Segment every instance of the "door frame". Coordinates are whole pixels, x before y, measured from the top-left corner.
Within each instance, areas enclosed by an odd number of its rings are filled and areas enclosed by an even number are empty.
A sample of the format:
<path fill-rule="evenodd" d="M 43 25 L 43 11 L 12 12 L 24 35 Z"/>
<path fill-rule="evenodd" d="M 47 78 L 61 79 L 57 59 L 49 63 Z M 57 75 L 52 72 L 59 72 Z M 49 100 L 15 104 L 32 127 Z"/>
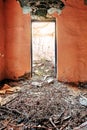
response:
<path fill-rule="evenodd" d="M 55 24 L 55 71 L 54 69 L 55 73 L 55 77 L 57 78 L 57 65 L 58 67 L 57 62 L 58 64 L 57 57 L 57 49 L 58 51 L 57 46 L 57 40 L 56 33 L 57 33 L 56 29 L 57 31 L 56 26 L 56 19 L 51 19 L 49 20 L 41 20 L 43 21 L 37 20 L 31 20 L 31 78 L 32 76 L 32 70 L 33 64 L 32 66 L 33 60 L 32 47 L 32 23 L 35 22 L 39 22 L 37 23 L 42 22 L 54 22 Z"/>

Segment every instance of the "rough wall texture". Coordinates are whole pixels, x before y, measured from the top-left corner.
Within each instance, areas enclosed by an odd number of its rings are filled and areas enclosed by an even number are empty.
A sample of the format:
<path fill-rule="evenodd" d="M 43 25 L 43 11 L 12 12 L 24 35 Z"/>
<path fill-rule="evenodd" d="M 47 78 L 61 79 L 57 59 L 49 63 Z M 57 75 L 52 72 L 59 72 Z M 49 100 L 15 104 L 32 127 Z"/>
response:
<path fill-rule="evenodd" d="M 84 5 L 84 0 L 68 0 L 65 2 L 66 6 L 65 9 L 64 9 L 62 14 L 60 16 L 56 15 L 57 19 L 57 27 L 58 35 L 57 33 L 58 39 L 58 78 L 60 81 L 69 82 L 83 82 L 87 81 L 87 15 L 86 17 L 87 11 L 87 5 Z"/>
<path fill-rule="evenodd" d="M 87 81 L 87 15 L 86 17 L 87 11 L 87 6 L 85 5 L 84 4 L 84 0 L 68 0 L 65 2 L 66 6 L 62 14 L 59 16 L 55 13 L 57 20 L 57 36 L 58 46 L 57 44 L 58 50 L 58 68 L 57 66 L 58 74 L 57 73 L 58 80 L 66 82 L 83 82 Z M 26 73 L 30 72 L 31 68 L 30 47 L 30 30 L 31 32 L 30 25 L 30 19 L 29 15 L 23 15 L 20 7 L 16 0 L 8 0 L 4 1 L 0 0 L 0 80 L 7 78 L 16 79 Z M 4 7 L 3 9 L 3 5 L 4 3 Z"/>
<path fill-rule="evenodd" d="M 30 67 L 31 64 L 30 61 L 31 60 L 30 55 L 30 51 L 29 53 L 30 49 L 30 19 L 29 15 L 23 15 L 22 10 L 20 6 L 16 1 L 17 0 L 6 0 L 5 5 L 5 13 L 6 29 L 6 55 L 5 66 L 6 78 L 16 79 L 21 76 L 25 74 L 26 73 L 30 72 L 31 68 L 30 69 L 31 65 Z"/>
<path fill-rule="evenodd" d="M 4 71 L 4 64 L 5 54 L 4 50 L 5 44 L 4 45 L 5 41 L 5 35 L 4 31 L 5 33 L 4 22 L 4 6 L 2 0 L 0 0 L 0 80 L 2 80 L 3 79 L 5 74 Z"/>

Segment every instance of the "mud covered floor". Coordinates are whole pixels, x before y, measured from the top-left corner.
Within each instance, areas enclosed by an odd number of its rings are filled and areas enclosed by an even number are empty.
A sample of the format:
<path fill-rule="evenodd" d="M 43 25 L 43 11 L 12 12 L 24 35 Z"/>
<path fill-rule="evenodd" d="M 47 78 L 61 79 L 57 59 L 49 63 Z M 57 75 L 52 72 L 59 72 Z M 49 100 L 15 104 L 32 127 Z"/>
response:
<path fill-rule="evenodd" d="M 33 66 L 34 67 L 33 72 L 32 78 L 30 81 L 27 76 L 26 79 L 23 79 L 19 81 L 14 82 L 10 81 L 11 82 L 5 82 L 9 85 L 13 87 L 18 86 L 21 88 L 20 92 L 15 92 L 19 94 L 15 98 L 9 102 L 5 103 L 4 105 L 0 106 L 0 130 L 29 130 L 27 129 L 36 130 L 72 130 L 76 127 L 87 121 L 87 106 L 81 103 L 80 99 L 84 97 L 86 97 L 87 99 L 87 88 L 74 86 L 66 84 L 61 83 L 59 82 L 55 79 L 54 66 L 51 62 L 47 61 L 40 61 L 39 63 L 35 62 Z M 87 130 L 87 126 L 86 129 L 80 129 L 83 130 Z"/>

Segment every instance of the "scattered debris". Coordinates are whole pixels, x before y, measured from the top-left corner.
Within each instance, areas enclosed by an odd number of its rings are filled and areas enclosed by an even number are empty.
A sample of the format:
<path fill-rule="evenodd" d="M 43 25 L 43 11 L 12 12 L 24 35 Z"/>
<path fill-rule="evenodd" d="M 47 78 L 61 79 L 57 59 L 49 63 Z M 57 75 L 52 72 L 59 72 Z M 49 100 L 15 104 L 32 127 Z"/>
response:
<path fill-rule="evenodd" d="M 55 80 L 51 77 L 47 79 L 48 84 L 55 82 L 53 81 Z"/>
<path fill-rule="evenodd" d="M 14 86 L 16 87 L 12 87 L 7 84 L 5 84 L 0 90 L 0 94 L 8 94 L 12 93 L 19 92 L 21 88 L 17 86 L 18 87 Z"/>
<path fill-rule="evenodd" d="M 6 90 L 0 90 L 0 94 L 5 94 L 6 92 Z"/>
<path fill-rule="evenodd" d="M 68 125 L 68 122 L 66 122 L 60 129 L 60 130 L 64 130 Z"/>
<path fill-rule="evenodd" d="M 0 104 L 1 106 L 6 104 L 15 99 L 18 95 L 18 93 L 14 93 L 16 94 L 6 95 L 4 96 L 6 97 L 2 97 L 1 95 L 0 100 Z"/>
<path fill-rule="evenodd" d="M 55 130 L 59 130 L 52 120 L 51 116 L 49 119 L 49 120 L 53 126 L 55 128 L 57 129 Z"/>
<path fill-rule="evenodd" d="M 8 130 L 24 130 L 24 124 L 15 125 L 13 124 L 8 124 L 7 129 Z"/>
<path fill-rule="evenodd" d="M 4 85 L 1 90 L 3 90 L 11 88 L 12 87 L 7 84 L 4 84 Z"/>
<path fill-rule="evenodd" d="M 86 106 L 87 106 L 87 98 L 81 95 L 80 99 L 79 100 L 81 105 Z"/>
<path fill-rule="evenodd" d="M 31 85 L 37 87 L 41 87 L 42 86 L 42 82 L 32 82 Z"/>
<path fill-rule="evenodd" d="M 87 121 L 83 123 L 78 127 L 74 128 L 74 130 L 87 130 Z"/>
<path fill-rule="evenodd" d="M 43 81 L 45 81 L 49 76 L 50 78 L 50 75 L 46 75 L 45 77 L 44 75 Z"/>
<path fill-rule="evenodd" d="M 63 121 L 66 121 L 70 119 L 71 117 L 72 116 L 68 116 L 64 118 Z"/>
<path fill-rule="evenodd" d="M 87 105 L 86 107 L 87 101 L 87 89 L 75 87 L 76 86 L 72 86 L 58 82 L 54 77 L 54 71 L 53 64 L 49 61 L 44 61 L 44 63 L 39 61 L 39 63 L 37 62 L 34 67 L 33 70 L 33 78 L 30 80 L 28 79 L 11 82 L 6 82 L 3 86 L 0 91 L 6 91 L 4 92 L 5 93 L 0 95 L 0 130 L 28 130 L 26 129 L 33 130 L 85 130 L 87 129 L 86 125 L 87 123 L 83 123 L 87 121 Z M 37 69 L 38 71 L 36 72 L 40 72 L 40 75 L 34 73 Z M 48 70 L 48 72 L 45 71 Z"/>

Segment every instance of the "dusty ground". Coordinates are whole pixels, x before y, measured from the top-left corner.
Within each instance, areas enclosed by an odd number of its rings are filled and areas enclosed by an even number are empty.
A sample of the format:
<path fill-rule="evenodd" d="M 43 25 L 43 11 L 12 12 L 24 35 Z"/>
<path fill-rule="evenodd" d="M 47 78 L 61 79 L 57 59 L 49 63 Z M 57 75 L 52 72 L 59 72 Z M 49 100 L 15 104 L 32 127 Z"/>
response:
<path fill-rule="evenodd" d="M 82 87 L 79 87 L 61 83 L 56 80 L 55 78 L 54 69 L 54 65 L 50 63 L 52 62 L 46 61 L 41 61 L 38 63 L 35 62 L 34 67 L 33 73 L 33 77 L 31 80 L 27 79 L 25 79 L 15 82 L 8 82 L 6 83 L 13 87 L 17 86 L 21 87 L 21 91 L 19 92 L 18 93 L 17 97 L 11 101 L 0 107 L 0 130 L 29 130 L 27 129 L 36 130 L 41 130 L 39 129 L 46 130 L 73 130 L 73 129 L 86 121 L 87 121 L 87 106 L 80 103 L 80 99 L 82 96 L 87 97 L 87 90 L 86 85 Z M 82 129 L 85 130 L 87 129 Z"/>

